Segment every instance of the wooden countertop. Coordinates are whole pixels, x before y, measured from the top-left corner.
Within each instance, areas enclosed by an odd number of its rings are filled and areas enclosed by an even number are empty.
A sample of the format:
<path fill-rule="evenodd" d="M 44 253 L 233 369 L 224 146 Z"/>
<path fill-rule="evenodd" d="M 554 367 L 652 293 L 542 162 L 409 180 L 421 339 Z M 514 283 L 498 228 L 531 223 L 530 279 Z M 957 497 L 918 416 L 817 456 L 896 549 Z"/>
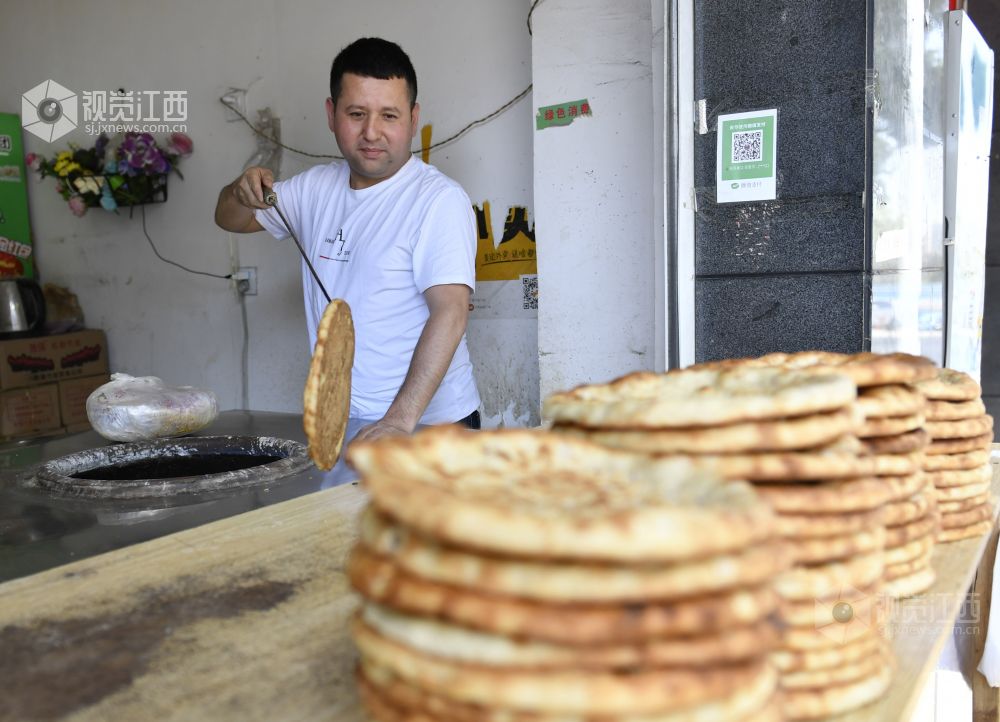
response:
<path fill-rule="evenodd" d="M 363 719 L 353 687 L 354 652 L 345 628 L 356 603 L 343 574 L 344 559 L 355 538 L 355 520 L 367 497 L 357 486 L 347 484 L 0 585 L 0 719 L 135 720 L 224 719 L 255 720 L 298 719 L 358 722 Z M 932 674 L 986 546 L 987 537 L 937 546 L 932 559 L 939 578 L 931 592 L 894 607 L 893 644 L 900 665 L 890 693 L 877 704 L 838 720 L 908 720 L 926 679 Z M 995 473 L 994 495 L 1000 490 Z"/>
<path fill-rule="evenodd" d="M 355 539 L 355 521 L 367 495 L 349 483 L 0 585 L 0 719 L 137 720 L 362 720 L 353 681 L 354 659 L 346 623 L 356 604 L 342 571 L 347 551 Z"/>

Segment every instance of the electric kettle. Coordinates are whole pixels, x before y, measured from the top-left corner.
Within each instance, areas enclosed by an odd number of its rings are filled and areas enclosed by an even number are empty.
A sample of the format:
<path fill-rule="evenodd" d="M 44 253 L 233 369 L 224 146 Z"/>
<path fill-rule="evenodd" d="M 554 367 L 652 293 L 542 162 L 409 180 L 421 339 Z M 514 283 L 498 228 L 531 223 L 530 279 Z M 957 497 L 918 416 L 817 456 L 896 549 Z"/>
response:
<path fill-rule="evenodd" d="M 35 335 L 42 332 L 46 315 L 45 299 L 40 287 L 33 279 L 20 278 L 0 278 L 0 338 L 10 338 Z"/>

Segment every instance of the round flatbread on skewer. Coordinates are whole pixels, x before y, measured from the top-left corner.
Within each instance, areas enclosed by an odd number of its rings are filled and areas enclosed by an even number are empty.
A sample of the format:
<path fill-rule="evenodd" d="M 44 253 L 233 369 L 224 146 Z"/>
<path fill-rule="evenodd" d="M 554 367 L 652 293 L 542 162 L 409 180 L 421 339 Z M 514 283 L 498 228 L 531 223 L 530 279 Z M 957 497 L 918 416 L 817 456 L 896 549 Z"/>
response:
<path fill-rule="evenodd" d="M 351 376 L 354 354 L 354 328 L 350 308 L 342 299 L 334 299 L 327 307 L 319 324 L 316 343 L 303 395 L 304 412 L 303 421 L 310 457 L 319 469 L 326 470 L 333 468 L 339 457 L 345 434 L 350 410 Z"/>

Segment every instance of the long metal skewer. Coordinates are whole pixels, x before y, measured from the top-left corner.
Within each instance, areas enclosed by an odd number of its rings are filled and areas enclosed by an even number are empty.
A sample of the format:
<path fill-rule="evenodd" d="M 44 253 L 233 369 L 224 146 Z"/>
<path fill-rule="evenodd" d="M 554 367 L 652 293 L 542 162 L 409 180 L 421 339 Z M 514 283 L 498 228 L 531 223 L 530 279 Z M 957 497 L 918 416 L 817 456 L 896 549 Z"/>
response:
<path fill-rule="evenodd" d="M 302 257 L 326 299 L 327 303 L 331 303 L 331 298 L 324 286 L 317 273 L 287 220 L 278 205 L 278 199 L 275 191 L 271 190 L 265 193 L 264 202 L 274 208 L 288 232 L 294 241 Z"/>

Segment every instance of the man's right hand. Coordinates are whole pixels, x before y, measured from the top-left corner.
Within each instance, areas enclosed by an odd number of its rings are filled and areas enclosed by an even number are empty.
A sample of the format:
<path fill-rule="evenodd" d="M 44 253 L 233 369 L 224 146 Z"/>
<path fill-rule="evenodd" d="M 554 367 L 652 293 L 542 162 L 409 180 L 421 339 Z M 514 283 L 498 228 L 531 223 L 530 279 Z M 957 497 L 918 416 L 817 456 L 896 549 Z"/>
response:
<path fill-rule="evenodd" d="M 233 194 L 237 201 L 248 208 L 261 209 L 270 207 L 264 202 L 264 194 L 273 187 L 274 181 L 271 170 L 261 167 L 250 167 L 230 186 Z"/>
<path fill-rule="evenodd" d="M 261 231 L 264 227 L 255 219 L 254 210 L 270 208 L 264 201 L 264 194 L 273 187 L 274 181 L 272 172 L 268 168 L 258 167 L 250 167 L 234 181 L 222 189 L 216 206 L 215 221 L 220 227 L 231 232 L 246 233 Z"/>

